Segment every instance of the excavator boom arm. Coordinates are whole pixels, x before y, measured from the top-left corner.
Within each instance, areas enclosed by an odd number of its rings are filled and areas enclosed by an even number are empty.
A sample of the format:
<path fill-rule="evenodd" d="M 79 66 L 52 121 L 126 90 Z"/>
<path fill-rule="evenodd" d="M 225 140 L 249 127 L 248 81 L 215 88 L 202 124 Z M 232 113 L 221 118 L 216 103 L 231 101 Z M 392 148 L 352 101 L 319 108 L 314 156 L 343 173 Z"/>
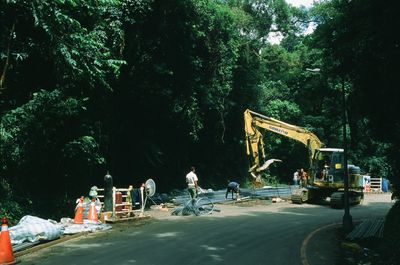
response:
<path fill-rule="evenodd" d="M 244 113 L 244 118 L 246 138 L 246 148 L 247 154 L 253 156 L 253 164 L 250 169 L 250 172 L 260 166 L 259 159 L 259 153 L 261 150 L 261 154 L 265 159 L 263 136 L 259 129 L 261 128 L 284 136 L 298 141 L 304 144 L 308 148 L 311 161 L 316 149 L 322 147 L 322 143 L 316 135 L 309 131 L 301 127 L 289 124 L 260 114 L 247 109 Z"/>

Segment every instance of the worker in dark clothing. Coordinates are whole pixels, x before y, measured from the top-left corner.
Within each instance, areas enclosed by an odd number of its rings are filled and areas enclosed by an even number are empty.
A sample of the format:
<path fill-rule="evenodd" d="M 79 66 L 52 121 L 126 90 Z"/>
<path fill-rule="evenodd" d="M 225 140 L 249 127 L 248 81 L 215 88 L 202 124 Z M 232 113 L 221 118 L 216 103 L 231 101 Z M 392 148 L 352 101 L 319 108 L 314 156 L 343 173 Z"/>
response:
<path fill-rule="evenodd" d="M 140 187 L 138 188 L 132 188 L 131 193 L 132 208 L 135 210 L 140 209 L 142 206 L 143 201 L 142 200 L 142 192 L 144 189 L 145 188 L 141 189 Z M 143 183 L 142 182 L 141 187 L 144 187 L 145 185 L 145 183 Z M 146 195 L 147 194 L 143 194 L 143 199 Z"/>
<path fill-rule="evenodd" d="M 229 182 L 227 188 L 225 198 L 227 199 L 228 194 L 230 191 L 232 195 L 232 199 L 234 199 L 233 195 L 235 192 L 236 196 L 236 200 L 239 200 L 240 198 L 240 193 L 239 184 L 236 182 Z"/>

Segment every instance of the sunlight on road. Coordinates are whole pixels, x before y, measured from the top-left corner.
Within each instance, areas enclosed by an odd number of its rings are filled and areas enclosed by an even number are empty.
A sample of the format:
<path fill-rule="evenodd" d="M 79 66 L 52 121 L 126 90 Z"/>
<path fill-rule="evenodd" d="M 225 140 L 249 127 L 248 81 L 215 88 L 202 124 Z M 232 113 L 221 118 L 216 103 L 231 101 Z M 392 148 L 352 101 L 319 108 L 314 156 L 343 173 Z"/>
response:
<path fill-rule="evenodd" d="M 205 249 L 205 250 L 214 251 L 224 250 L 224 248 L 213 247 L 205 245 L 201 245 L 201 247 Z"/>
<path fill-rule="evenodd" d="M 305 216 L 310 215 L 312 214 L 299 213 L 293 212 L 279 211 L 275 213 L 281 214 L 296 215 L 301 216 Z"/>
<path fill-rule="evenodd" d="M 107 243 L 103 242 L 99 243 L 87 243 L 77 242 L 79 243 L 67 244 L 68 249 L 69 248 L 83 249 L 87 249 L 96 248 L 107 246 L 107 245 L 110 246 L 113 244 L 111 243 Z"/>
<path fill-rule="evenodd" d="M 156 234 L 155 236 L 158 238 L 175 237 L 177 237 L 179 233 L 180 232 L 168 232 L 164 233 Z"/>
<path fill-rule="evenodd" d="M 206 245 L 201 245 L 201 247 L 208 251 L 213 252 L 207 255 L 207 256 L 211 258 L 213 261 L 217 261 L 219 262 L 223 261 L 223 258 L 219 255 L 214 252 L 220 251 L 224 252 L 225 250 L 225 248 L 214 247 Z"/>

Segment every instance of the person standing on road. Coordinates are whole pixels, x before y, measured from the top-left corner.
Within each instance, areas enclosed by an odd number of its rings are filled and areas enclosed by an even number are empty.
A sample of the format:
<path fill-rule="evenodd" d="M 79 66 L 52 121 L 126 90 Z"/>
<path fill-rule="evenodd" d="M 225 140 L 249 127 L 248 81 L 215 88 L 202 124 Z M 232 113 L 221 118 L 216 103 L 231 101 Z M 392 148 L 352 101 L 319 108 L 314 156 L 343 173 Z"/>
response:
<path fill-rule="evenodd" d="M 299 169 L 298 169 L 294 172 L 293 177 L 293 182 L 295 186 L 298 186 L 299 182 Z"/>
<path fill-rule="evenodd" d="M 306 171 L 305 172 L 303 168 L 301 168 L 299 172 L 300 182 L 300 187 L 305 188 L 307 187 L 308 183 L 308 175 Z"/>
<path fill-rule="evenodd" d="M 229 182 L 227 188 L 225 196 L 225 198 L 226 200 L 229 193 L 230 192 L 231 192 L 232 200 L 234 199 L 233 197 L 233 193 L 237 194 L 236 195 L 236 200 L 240 200 L 240 193 L 239 184 L 237 182 L 233 182 L 227 181 Z"/>
<path fill-rule="evenodd" d="M 186 182 L 188 186 L 188 191 L 190 196 L 192 200 L 196 198 L 197 196 L 198 182 L 198 178 L 194 171 L 196 171 L 194 166 L 193 165 L 190 169 L 190 171 L 186 176 Z"/>

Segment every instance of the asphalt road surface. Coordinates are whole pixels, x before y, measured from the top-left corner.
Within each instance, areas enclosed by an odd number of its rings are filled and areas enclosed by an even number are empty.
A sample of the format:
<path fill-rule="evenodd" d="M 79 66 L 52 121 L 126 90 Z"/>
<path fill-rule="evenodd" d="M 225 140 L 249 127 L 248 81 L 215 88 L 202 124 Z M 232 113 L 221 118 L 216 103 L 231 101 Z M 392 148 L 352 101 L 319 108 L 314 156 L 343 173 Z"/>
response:
<path fill-rule="evenodd" d="M 302 265 L 300 252 L 304 239 L 311 233 L 322 226 L 342 222 L 343 210 L 333 209 L 327 206 L 305 204 L 301 205 L 294 205 L 288 202 L 270 203 L 265 201 L 257 205 L 221 205 L 216 207 L 222 211 L 206 216 L 166 216 L 150 221 L 114 225 L 112 230 L 92 234 L 65 242 L 18 258 L 21 264 L 62 265 L 89 264 L 139 264 L 143 265 L 152 264 L 156 265 L 189 264 L 238 264 L 255 265 L 259 264 L 278 265 Z M 366 195 L 364 205 L 351 207 L 350 212 L 355 222 L 364 218 L 383 217 L 393 204 L 390 200 L 390 195 Z"/>

